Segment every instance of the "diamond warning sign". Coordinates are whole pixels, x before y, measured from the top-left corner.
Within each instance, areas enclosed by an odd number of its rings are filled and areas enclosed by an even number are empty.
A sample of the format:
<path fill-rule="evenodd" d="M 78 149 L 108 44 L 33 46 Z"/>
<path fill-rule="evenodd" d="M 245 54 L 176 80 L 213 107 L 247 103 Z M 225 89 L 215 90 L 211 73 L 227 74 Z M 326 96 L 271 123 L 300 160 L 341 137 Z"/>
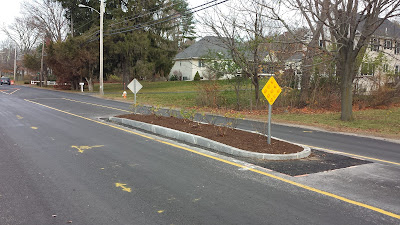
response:
<path fill-rule="evenodd" d="M 280 87 L 276 81 L 274 77 L 271 77 L 263 88 L 262 91 L 263 94 L 271 106 L 275 101 L 276 99 L 282 91 Z"/>

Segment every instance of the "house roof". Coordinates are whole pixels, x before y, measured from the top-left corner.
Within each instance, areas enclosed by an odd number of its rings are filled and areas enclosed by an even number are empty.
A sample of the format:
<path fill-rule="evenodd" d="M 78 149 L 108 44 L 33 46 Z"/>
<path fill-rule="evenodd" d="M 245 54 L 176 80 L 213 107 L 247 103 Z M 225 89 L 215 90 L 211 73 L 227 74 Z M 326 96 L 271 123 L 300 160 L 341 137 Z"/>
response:
<path fill-rule="evenodd" d="M 385 19 L 381 25 L 377 28 L 373 34 L 373 36 L 388 37 L 394 38 L 396 39 L 400 38 L 400 25 L 397 24 L 387 19 Z M 363 27 L 365 22 L 365 20 L 361 20 L 360 25 L 359 23 L 358 27 Z"/>
<path fill-rule="evenodd" d="M 302 61 L 303 57 L 303 53 L 301 52 L 297 52 L 295 53 L 286 60 L 284 61 L 289 62 L 298 62 Z"/>
<path fill-rule="evenodd" d="M 374 33 L 374 35 L 379 36 L 396 38 L 400 38 L 400 26 L 386 19 L 382 24 Z"/>
<path fill-rule="evenodd" d="M 179 53 L 175 56 L 174 60 L 186 59 L 199 58 L 203 58 L 210 54 L 211 53 L 221 53 L 225 56 L 230 58 L 229 50 L 227 49 L 221 39 L 221 38 L 213 36 L 206 36 L 199 41 L 193 44 L 187 48 L 183 51 Z"/>

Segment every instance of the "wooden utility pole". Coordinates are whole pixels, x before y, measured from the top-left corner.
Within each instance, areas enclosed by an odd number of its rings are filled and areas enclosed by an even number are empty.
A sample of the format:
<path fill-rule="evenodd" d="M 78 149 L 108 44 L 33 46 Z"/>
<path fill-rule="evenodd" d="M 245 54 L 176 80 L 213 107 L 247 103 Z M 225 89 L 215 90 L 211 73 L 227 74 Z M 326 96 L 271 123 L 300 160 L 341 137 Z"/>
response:
<path fill-rule="evenodd" d="M 43 75 L 43 65 L 44 53 L 44 49 L 45 39 L 43 38 L 42 46 L 42 50 L 41 63 L 40 78 L 40 87 L 42 87 Z"/>

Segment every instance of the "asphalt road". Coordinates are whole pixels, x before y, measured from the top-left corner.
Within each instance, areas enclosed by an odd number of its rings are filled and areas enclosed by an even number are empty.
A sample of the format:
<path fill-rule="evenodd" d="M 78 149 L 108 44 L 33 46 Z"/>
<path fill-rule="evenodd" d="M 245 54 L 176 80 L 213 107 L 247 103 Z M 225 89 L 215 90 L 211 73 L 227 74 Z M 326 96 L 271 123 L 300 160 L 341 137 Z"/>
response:
<path fill-rule="evenodd" d="M 400 224 L 400 144 L 318 131 L 305 132 L 305 129 L 273 125 L 274 136 L 314 146 L 318 146 L 373 159 L 374 163 L 300 177 L 292 177 L 254 166 L 198 148 L 103 122 L 100 118 L 129 112 L 129 104 L 95 98 L 90 96 L 15 86 L 4 86 L 0 87 L 0 225 L 15 224 L 124 224 Z M 258 124 L 242 123 L 241 128 L 254 129 Z"/>

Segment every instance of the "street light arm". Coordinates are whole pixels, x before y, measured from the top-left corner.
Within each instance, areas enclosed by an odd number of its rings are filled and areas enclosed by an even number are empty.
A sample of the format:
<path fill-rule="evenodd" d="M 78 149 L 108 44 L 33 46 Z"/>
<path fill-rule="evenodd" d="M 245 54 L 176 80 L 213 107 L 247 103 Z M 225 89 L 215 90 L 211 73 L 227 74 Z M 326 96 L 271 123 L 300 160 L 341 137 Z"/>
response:
<path fill-rule="evenodd" d="M 100 12 L 93 8 L 92 7 L 81 4 L 79 4 L 78 7 L 83 8 L 89 8 L 95 11 L 99 14 L 100 14 Z"/>

